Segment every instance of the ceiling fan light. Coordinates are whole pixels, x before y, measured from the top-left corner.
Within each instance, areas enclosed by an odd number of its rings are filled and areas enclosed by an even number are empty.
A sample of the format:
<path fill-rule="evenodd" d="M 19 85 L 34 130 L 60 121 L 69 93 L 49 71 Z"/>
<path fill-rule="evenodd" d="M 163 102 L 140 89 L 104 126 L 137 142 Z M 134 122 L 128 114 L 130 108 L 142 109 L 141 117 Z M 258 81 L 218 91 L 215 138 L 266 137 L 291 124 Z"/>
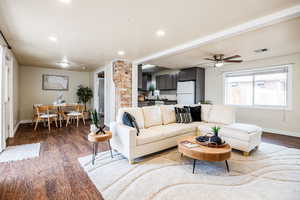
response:
<path fill-rule="evenodd" d="M 215 67 L 222 67 L 224 63 L 222 62 L 216 62 L 215 65 Z"/>
<path fill-rule="evenodd" d="M 70 66 L 70 63 L 69 63 L 65 61 L 61 61 L 63 62 L 59 62 L 56 64 L 62 67 L 62 68 L 66 68 Z"/>

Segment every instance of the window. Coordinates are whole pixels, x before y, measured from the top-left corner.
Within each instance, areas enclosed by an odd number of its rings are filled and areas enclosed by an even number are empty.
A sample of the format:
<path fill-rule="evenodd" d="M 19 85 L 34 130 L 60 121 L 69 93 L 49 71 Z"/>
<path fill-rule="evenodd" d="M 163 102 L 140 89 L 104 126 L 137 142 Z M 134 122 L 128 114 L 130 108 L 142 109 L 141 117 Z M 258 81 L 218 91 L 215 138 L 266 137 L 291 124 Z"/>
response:
<path fill-rule="evenodd" d="M 290 108 L 291 104 L 291 65 L 285 65 L 284 66 L 264 68 L 262 69 L 240 71 L 238 72 L 228 72 L 224 74 L 224 84 L 225 104 L 232 105 L 254 107 L 277 108 Z"/>

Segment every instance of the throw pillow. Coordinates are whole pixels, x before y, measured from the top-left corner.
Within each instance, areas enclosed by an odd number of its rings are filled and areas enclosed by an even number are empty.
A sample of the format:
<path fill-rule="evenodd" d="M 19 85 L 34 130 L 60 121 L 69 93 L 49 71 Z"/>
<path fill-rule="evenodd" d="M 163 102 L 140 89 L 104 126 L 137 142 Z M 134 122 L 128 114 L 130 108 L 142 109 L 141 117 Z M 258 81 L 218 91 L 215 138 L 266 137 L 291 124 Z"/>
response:
<path fill-rule="evenodd" d="M 191 123 L 192 121 L 191 113 L 190 112 L 189 108 L 175 108 L 176 116 L 176 122 L 179 123 Z"/>
<path fill-rule="evenodd" d="M 137 136 L 138 136 L 140 132 L 139 129 L 139 128 L 136 121 L 134 117 L 127 112 L 124 112 L 122 119 L 124 125 L 130 126 L 131 127 L 136 128 L 137 132 Z"/>
<path fill-rule="evenodd" d="M 180 113 L 182 108 L 175 107 L 175 109 L 174 107 L 175 111 L 176 123 L 181 123 Z"/>
<path fill-rule="evenodd" d="M 184 108 L 184 112 L 182 113 L 184 120 L 183 124 L 184 123 L 191 123 L 192 122 L 192 118 L 191 113 L 189 108 Z"/>
<path fill-rule="evenodd" d="M 192 121 L 201 121 L 201 106 L 197 106 L 191 107 L 191 106 L 189 107 L 192 119 Z M 185 107 L 187 107 L 186 105 Z"/>

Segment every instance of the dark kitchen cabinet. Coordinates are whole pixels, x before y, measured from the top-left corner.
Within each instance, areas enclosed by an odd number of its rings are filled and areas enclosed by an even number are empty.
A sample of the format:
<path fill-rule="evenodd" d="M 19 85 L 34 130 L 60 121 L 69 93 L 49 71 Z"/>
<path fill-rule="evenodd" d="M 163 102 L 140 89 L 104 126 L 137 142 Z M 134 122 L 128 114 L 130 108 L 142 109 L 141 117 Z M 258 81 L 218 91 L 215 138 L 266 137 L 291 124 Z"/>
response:
<path fill-rule="evenodd" d="M 166 90 L 167 86 L 166 83 L 167 85 L 166 77 L 163 75 L 160 75 L 156 76 L 156 88 L 159 90 Z"/>
<path fill-rule="evenodd" d="M 156 88 L 159 90 L 176 90 L 177 88 L 177 75 L 173 74 L 169 75 L 171 74 L 163 74 L 165 75 L 160 75 L 156 76 Z"/>
<path fill-rule="evenodd" d="M 184 69 L 179 72 L 178 82 L 179 81 L 194 81 L 196 80 L 197 68 L 193 67 L 193 68 Z"/>
<path fill-rule="evenodd" d="M 143 73 L 142 70 L 142 66 L 138 66 L 138 90 L 148 91 L 146 90 L 148 90 L 148 82 L 152 81 L 151 80 L 151 75 L 146 73 Z"/>
<path fill-rule="evenodd" d="M 157 76 L 155 77 L 156 81 L 156 88 L 157 90 L 161 90 L 161 80 L 160 76 Z"/>
<path fill-rule="evenodd" d="M 178 78 L 178 74 L 172 74 L 171 76 L 172 88 L 173 90 L 177 90 L 177 84 Z"/>
<path fill-rule="evenodd" d="M 142 66 L 138 66 L 138 89 L 140 89 L 140 91 L 143 87 L 143 79 Z"/>
<path fill-rule="evenodd" d="M 147 85 L 148 87 L 148 82 L 151 81 L 151 75 L 147 74 L 143 74 L 142 77 L 142 88 L 141 89 L 145 91 L 149 90 L 148 89 L 148 88 Z"/>
<path fill-rule="evenodd" d="M 201 102 L 205 100 L 205 69 L 203 68 L 197 68 L 196 73 L 196 77 L 195 86 L 196 88 L 195 93 L 195 97 L 196 103 L 197 103 Z"/>

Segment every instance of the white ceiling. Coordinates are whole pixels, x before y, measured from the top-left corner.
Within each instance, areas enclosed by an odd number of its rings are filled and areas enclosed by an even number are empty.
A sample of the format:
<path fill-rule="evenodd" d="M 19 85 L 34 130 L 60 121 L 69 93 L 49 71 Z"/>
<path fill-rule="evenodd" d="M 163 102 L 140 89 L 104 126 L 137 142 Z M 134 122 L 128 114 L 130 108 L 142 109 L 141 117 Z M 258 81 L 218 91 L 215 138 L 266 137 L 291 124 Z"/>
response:
<path fill-rule="evenodd" d="M 74 0 L 69 4 L 64 4 L 57 0 L 1 0 L 0 7 L 0 28 L 4 32 L 14 51 L 20 64 L 45 67 L 56 67 L 55 63 L 60 61 L 65 56 L 78 67 L 86 66 L 90 69 L 100 66 L 113 59 L 120 57 L 133 60 L 170 48 L 182 43 L 255 19 L 298 4 L 300 0 L 242 0 L 228 0 L 224 1 L 216 0 L 191 0 L 187 1 L 177 0 L 106 0 Z M 164 30 L 166 34 L 163 38 L 156 37 L 155 32 L 160 29 Z M 55 36 L 59 39 L 56 43 L 49 41 L 48 36 Z M 125 56 L 118 56 L 117 52 L 121 50 L 125 51 Z M 215 49 L 211 49 L 207 47 L 209 51 L 214 53 Z"/>
<path fill-rule="evenodd" d="M 215 54 L 225 54 L 225 57 L 235 55 L 237 54 L 242 56 L 242 60 L 247 61 L 290 54 L 300 52 L 300 17 L 253 31 L 241 34 L 234 37 L 213 42 L 207 44 L 178 54 L 156 59 L 148 63 L 171 68 L 184 68 L 194 66 L 198 64 L 202 67 L 206 67 L 213 66 L 213 63 L 202 59 L 204 58 L 211 57 Z M 268 52 L 256 53 L 253 50 L 267 48 Z"/>

